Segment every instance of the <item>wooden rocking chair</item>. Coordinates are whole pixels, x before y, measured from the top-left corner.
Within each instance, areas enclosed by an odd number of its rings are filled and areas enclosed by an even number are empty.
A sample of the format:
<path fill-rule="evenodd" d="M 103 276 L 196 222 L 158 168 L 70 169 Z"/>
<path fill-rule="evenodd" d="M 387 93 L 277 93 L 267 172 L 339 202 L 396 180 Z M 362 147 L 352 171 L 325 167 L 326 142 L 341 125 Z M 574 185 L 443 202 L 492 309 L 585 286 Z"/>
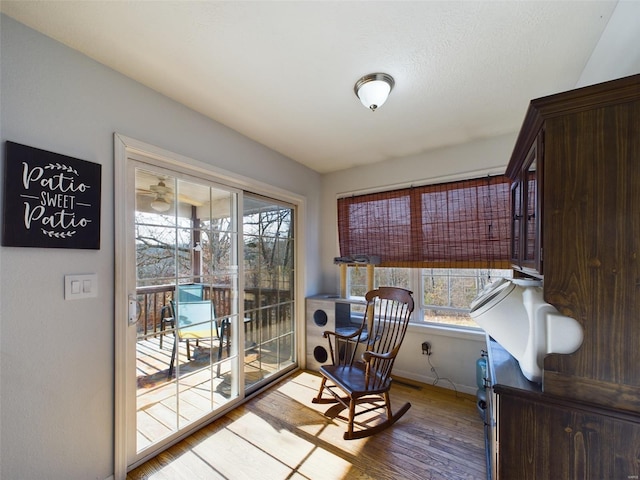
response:
<path fill-rule="evenodd" d="M 381 287 L 366 294 L 367 307 L 361 327 L 354 333 L 345 335 L 329 331 L 324 332 L 324 337 L 329 339 L 329 347 L 332 363 L 321 367 L 322 380 L 317 397 L 313 399 L 313 403 L 337 403 L 324 414 L 332 418 L 340 418 L 348 422 L 348 428 L 344 435 L 345 439 L 362 438 L 376 433 L 394 424 L 411 407 L 410 403 L 404 404 L 396 413 L 392 412 L 389 394 L 392 381 L 391 371 L 405 334 L 414 305 L 412 292 L 401 288 L 389 287 Z M 385 409 L 387 418 L 371 427 L 368 421 L 356 423 L 360 429 L 354 430 L 355 417 L 379 409 Z M 344 417 L 339 413 L 348 408 L 348 416 Z M 326 391 L 330 396 L 323 396 Z"/>

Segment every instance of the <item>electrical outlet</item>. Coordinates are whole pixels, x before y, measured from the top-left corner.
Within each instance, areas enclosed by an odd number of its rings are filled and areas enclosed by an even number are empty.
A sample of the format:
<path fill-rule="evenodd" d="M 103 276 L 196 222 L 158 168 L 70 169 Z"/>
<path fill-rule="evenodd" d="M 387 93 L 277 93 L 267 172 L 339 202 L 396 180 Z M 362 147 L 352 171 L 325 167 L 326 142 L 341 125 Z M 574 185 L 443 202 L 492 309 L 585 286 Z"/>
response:
<path fill-rule="evenodd" d="M 428 342 L 426 341 L 422 343 L 422 354 L 430 356 L 432 352 L 431 351 L 431 344 Z"/>

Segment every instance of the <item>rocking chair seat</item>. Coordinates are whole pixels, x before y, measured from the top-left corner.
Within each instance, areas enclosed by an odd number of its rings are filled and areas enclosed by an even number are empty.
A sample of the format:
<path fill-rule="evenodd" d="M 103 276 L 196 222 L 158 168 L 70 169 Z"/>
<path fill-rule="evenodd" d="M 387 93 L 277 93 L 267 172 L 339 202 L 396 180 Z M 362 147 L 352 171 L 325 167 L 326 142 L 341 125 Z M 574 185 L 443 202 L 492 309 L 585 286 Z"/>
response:
<path fill-rule="evenodd" d="M 354 365 L 325 365 L 320 368 L 321 373 L 330 380 L 349 396 L 358 396 L 379 394 L 389 390 L 392 381 L 391 377 L 387 377 L 382 384 L 376 386 L 376 388 L 368 387 L 366 380 L 366 365 L 362 362 L 354 362 Z"/>

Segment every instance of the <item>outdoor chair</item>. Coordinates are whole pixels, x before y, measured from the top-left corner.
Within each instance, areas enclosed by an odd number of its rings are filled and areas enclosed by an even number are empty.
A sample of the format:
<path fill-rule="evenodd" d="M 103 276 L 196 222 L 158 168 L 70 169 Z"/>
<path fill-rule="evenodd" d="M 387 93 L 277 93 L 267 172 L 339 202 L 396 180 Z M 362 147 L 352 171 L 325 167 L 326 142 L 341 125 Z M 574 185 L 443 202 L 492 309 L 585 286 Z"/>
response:
<path fill-rule="evenodd" d="M 404 338 L 411 314 L 414 308 L 412 292 L 401 288 L 389 287 L 380 287 L 366 294 L 367 307 L 361 326 L 355 333 L 344 335 L 329 331 L 324 332 L 324 337 L 329 339 L 329 348 L 332 364 L 321 366 L 320 371 L 322 379 L 318 394 L 312 401 L 316 403 L 332 403 L 337 404 L 328 409 L 325 416 L 346 420 L 348 424 L 344 439 L 353 439 L 365 437 L 379 432 L 395 423 L 411 407 L 410 403 L 405 403 L 395 414 L 391 408 L 389 392 L 392 382 L 391 374 L 394 362 Z M 381 414 L 376 417 L 370 416 L 363 421 L 356 422 L 357 417 L 379 410 Z M 346 409 L 347 417 L 339 414 Z"/>
<path fill-rule="evenodd" d="M 168 378 L 172 378 L 179 342 L 182 341 L 187 341 L 187 355 L 189 360 L 191 359 L 188 344 L 189 340 L 197 340 L 209 341 L 212 347 L 215 339 L 219 340 L 217 356 L 218 363 L 221 359 L 225 337 L 228 340 L 229 332 L 229 321 L 225 319 L 221 321 L 219 326 L 215 318 L 214 305 L 210 300 L 187 302 L 176 302 L 172 300 L 170 303 L 176 321 L 174 331 L 175 337 L 169 369 Z M 229 354 L 230 343 L 227 341 L 227 353 Z M 218 377 L 220 373 L 220 364 L 218 364 Z"/>
<path fill-rule="evenodd" d="M 177 300 L 180 302 L 191 302 L 204 300 L 204 285 L 200 284 L 183 284 L 176 287 Z M 171 305 L 166 305 L 161 308 L 160 319 L 160 328 L 161 332 L 159 344 L 161 350 L 163 347 L 163 337 L 168 332 L 172 332 L 175 327 L 175 320 Z M 190 359 L 190 352 L 189 343 L 187 340 L 187 351 L 188 359 Z"/>

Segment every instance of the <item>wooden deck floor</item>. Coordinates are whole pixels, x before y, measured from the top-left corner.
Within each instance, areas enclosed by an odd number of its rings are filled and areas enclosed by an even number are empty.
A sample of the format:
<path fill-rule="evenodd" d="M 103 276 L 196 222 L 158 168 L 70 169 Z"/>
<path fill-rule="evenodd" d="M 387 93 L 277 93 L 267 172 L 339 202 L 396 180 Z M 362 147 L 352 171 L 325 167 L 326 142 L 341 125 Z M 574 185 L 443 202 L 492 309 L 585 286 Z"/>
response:
<path fill-rule="evenodd" d="M 216 358 L 218 345 L 202 341 L 200 347 L 191 344 L 191 361 L 187 360 L 186 342 L 179 342 L 179 359 L 172 377 L 167 376 L 174 340 L 172 336 L 164 336 L 162 349 L 159 344 L 160 337 L 150 337 L 137 343 L 137 449 L 141 450 L 154 442 L 164 438 L 215 409 L 222 406 L 232 398 L 230 376 L 230 362 L 224 356 L 219 367 L 210 363 L 210 358 Z M 244 352 L 245 389 L 277 372 L 278 366 L 268 351 L 263 350 L 259 357 L 251 348 Z M 177 375 L 181 379 L 176 382 Z"/>
<path fill-rule="evenodd" d="M 392 402 L 396 409 L 405 401 L 412 402 L 412 408 L 392 427 L 375 436 L 357 440 L 343 440 L 344 422 L 327 418 L 322 414 L 329 406 L 310 403 L 319 385 L 319 376 L 314 373 L 301 371 L 286 379 L 129 473 L 127 480 L 259 479 L 263 480 L 302 479 L 320 479 L 423 480 L 455 479 L 486 480 L 483 433 L 483 425 L 477 413 L 474 397 L 429 385 L 414 386 L 397 381 L 392 388 Z"/>

